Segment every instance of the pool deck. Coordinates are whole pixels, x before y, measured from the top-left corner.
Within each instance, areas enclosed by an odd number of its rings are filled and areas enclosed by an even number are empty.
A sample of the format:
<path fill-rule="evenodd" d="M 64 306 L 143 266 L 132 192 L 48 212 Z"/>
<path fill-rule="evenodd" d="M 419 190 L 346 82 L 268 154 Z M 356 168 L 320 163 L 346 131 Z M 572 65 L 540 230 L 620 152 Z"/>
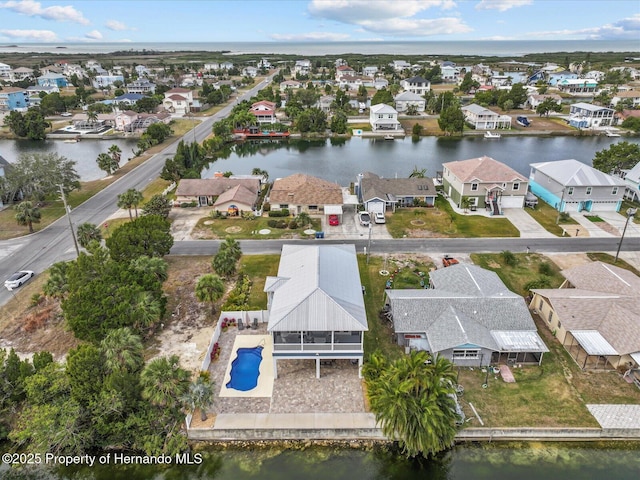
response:
<path fill-rule="evenodd" d="M 272 355 L 273 347 L 270 335 L 236 335 L 233 347 L 224 377 L 219 395 L 221 397 L 251 398 L 262 397 L 272 398 L 274 378 Z M 257 386 L 251 390 L 247 391 L 242 391 L 226 387 L 227 383 L 231 380 L 231 365 L 233 361 L 237 356 L 237 350 L 240 348 L 253 348 L 259 345 L 264 345 L 262 353 L 262 360 L 259 367 L 260 375 L 259 373 Z"/>

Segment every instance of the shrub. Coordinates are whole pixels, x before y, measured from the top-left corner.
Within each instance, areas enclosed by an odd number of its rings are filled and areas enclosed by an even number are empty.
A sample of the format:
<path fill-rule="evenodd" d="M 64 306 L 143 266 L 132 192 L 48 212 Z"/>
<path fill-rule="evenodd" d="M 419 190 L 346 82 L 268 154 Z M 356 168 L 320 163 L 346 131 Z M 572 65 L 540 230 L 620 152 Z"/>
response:
<path fill-rule="evenodd" d="M 529 282 L 524 285 L 524 287 L 528 292 L 534 289 L 551 288 L 551 278 L 545 275 L 541 275 L 536 279 Z"/>
<path fill-rule="evenodd" d="M 198 203 L 194 201 L 192 202 L 182 202 L 180 205 L 181 208 L 188 208 L 197 207 Z"/>
<path fill-rule="evenodd" d="M 500 254 L 505 264 L 509 266 L 515 266 L 517 263 L 517 258 L 514 253 L 508 250 L 505 250 Z"/>
<path fill-rule="evenodd" d="M 220 348 L 219 343 L 216 342 L 213 347 L 210 355 L 210 359 L 213 361 L 215 361 L 219 359 L 220 353 Z"/>
<path fill-rule="evenodd" d="M 423 126 L 417 123 L 415 123 L 412 128 L 412 134 L 416 136 L 418 136 L 422 135 L 424 128 Z"/>
<path fill-rule="evenodd" d="M 559 215 L 559 221 L 564 222 L 565 222 L 569 221 L 571 217 L 570 217 L 569 213 L 565 212 L 561 212 Z"/>
<path fill-rule="evenodd" d="M 298 222 L 297 224 L 296 220 L 291 220 L 288 225 L 288 228 L 291 229 L 297 229 L 298 227 Z"/>
<path fill-rule="evenodd" d="M 283 209 L 279 210 L 271 210 L 268 212 L 268 216 L 271 217 L 287 217 L 291 214 L 290 213 L 288 209 Z"/>
<path fill-rule="evenodd" d="M 276 228 L 281 229 L 286 229 L 288 225 L 288 223 L 284 220 L 278 220 L 276 224 Z"/>
<path fill-rule="evenodd" d="M 273 219 L 269 219 L 267 222 L 267 225 L 271 228 L 276 228 L 277 224 L 277 220 Z"/>
<path fill-rule="evenodd" d="M 269 202 L 265 202 L 263 205 L 263 211 L 266 212 L 270 212 L 271 208 L 271 206 Z"/>
<path fill-rule="evenodd" d="M 538 271 L 541 275 L 550 276 L 552 275 L 552 268 L 549 262 L 542 262 L 538 267 Z"/>

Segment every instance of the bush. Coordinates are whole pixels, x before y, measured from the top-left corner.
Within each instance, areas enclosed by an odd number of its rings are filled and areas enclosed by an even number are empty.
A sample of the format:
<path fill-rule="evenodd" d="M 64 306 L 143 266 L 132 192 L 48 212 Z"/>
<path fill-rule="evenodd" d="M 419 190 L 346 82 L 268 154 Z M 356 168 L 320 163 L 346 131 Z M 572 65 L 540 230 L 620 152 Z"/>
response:
<path fill-rule="evenodd" d="M 270 212 L 271 208 L 271 206 L 269 202 L 265 202 L 263 205 L 263 211 L 266 212 Z"/>
<path fill-rule="evenodd" d="M 564 222 L 566 222 L 570 220 L 570 214 L 566 212 L 561 212 L 559 215 L 559 221 Z"/>
<path fill-rule="evenodd" d="M 275 219 L 270 219 L 267 221 L 267 225 L 271 228 L 276 228 L 277 222 Z"/>
<path fill-rule="evenodd" d="M 293 230 L 298 228 L 298 222 L 297 224 L 296 220 L 291 220 L 288 225 L 288 228 Z"/>
<path fill-rule="evenodd" d="M 551 288 L 551 278 L 545 275 L 538 276 L 538 278 L 527 283 L 524 287 L 528 292 L 534 289 L 538 289 Z"/>
<path fill-rule="evenodd" d="M 514 266 L 518 263 L 517 260 L 516 256 L 510 251 L 509 250 L 505 250 L 500 254 L 505 264 L 509 266 Z"/>
<path fill-rule="evenodd" d="M 283 209 L 279 210 L 271 210 L 268 212 L 268 216 L 271 217 L 287 217 L 291 214 L 290 213 L 288 209 Z"/>
<path fill-rule="evenodd" d="M 422 135 L 424 128 L 423 126 L 417 123 L 415 123 L 412 128 L 412 134 L 416 136 L 418 136 Z"/>
<path fill-rule="evenodd" d="M 276 224 L 276 228 L 281 229 L 286 229 L 288 225 L 288 223 L 284 220 L 278 220 Z"/>
<path fill-rule="evenodd" d="M 538 267 L 538 271 L 541 275 L 550 276 L 552 275 L 552 268 L 549 262 L 542 262 Z"/>
<path fill-rule="evenodd" d="M 197 202 L 193 201 L 194 202 L 182 202 L 180 205 L 181 208 L 189 208 L 196 207 L 198 206 Z"/>

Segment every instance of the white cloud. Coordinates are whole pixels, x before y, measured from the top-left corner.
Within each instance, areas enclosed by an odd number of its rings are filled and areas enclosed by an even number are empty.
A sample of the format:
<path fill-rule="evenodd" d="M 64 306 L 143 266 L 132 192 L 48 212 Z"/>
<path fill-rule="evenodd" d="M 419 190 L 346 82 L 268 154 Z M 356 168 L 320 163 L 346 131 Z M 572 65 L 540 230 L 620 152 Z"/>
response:
<path fill-rule="evenodd" d="M 565 37 L 575 39 L 611 40 L 628 39 L 632 40 L 640 38 L 640 14 L 636 14 L 631 17 L 625 18 L 611 24 L 606 24 L 602 26 L 574 30 L 568 29 L 549 31 L 532 32 L 527 35 L 545 38 L 552 37 Z"/>
<path fill-rule="evenodd" d="M 455 8 L 456 4 L 453 0 L 407 0 L 385 1 L 357 0 L 312 0 L 309 9 L 312 15 L 360 27 L 355 31 L 398 37 L 422 37 L 436 35 L 465 33 L 473 30 L 460 19 L 452 16 L 440 18 L 417 18 L 417 15 L 426 10 L 433 8 L 444 10 Z"/>
<path fill-rule="evenodd" d="M 96 40 L 101 40 L 103 37 L 102 33 L 97 30 L 93 30 L 85 34 L 85 37 L 89 39 Z"/>
<path fill-rule="evenodd" d="M 81 12 L 77 10 L 72 6 L 52 6 L 43 8 L 41 3 L 31 0 L 24 0 L 20 1 L 10 0 L 5 2 L 0 3 L 0 8 L 5 8 L 24 15 L 31 16 L 38 16 L 44 19 L 58 21 L 67 21 L 86 25 L 90 23 Z"/>
<path fill-rule="evenodd" d="M 0 30 L 0 35 L 14 39 L 20 39 L 32 41 L 43 42 L 55 42 L 59 40 L 55 32 L 48 30 Z"/>
<path fill-rule="evenodd" d="M 474 7 L 478 10 L 489 10 L 493 9 L 497 10 L 501 12 L 508 10 L 512 8 L 520 7 L 532 4 L 534 0 L 482 0 Z"/>
<path fill-rule="evenodd" d="M 348 40 L 350 36 L 348 34 L 325 32 L 307 32 L 309 33 L 293 34 L 271 34 L 269 38 L 279 41 L 343 41 Z"/>
<path fill-rule="evenodd" d="M 116 31 L 133 30 L 132 28 L 128 27 L 125 23 L 115 20 L 108 20 L 105 24 L 106 28 L 110 29 L 111 30 Z"/>

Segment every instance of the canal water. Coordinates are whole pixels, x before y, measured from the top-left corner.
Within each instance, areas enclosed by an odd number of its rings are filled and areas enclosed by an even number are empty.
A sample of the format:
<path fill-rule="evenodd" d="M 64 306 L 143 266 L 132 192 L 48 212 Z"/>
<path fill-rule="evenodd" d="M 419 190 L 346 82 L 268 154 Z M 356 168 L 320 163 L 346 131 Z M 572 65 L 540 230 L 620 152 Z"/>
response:
<path fill-rule="evenodd" d="M 214 452 L 202 452 L 201 462 L 193 454 L 188 458 L 182 458 L 182 465 L 176 465 L 175 459 L 170 466 L 114 465 L 57 468 L 47 474 L 29 476 L 0 468 L 0 477 L 8 479 L 129 480 L 217 479 L 223 480 L 461 480 L 637 480 L 640 476 L 640 444 L 609 445 L 528 443 L 508 445 L 486 444 L 460 445 L 432 460 L 410 461 L 401 456 L 382 449 L 366 450 L 313 447 L 302 450 L 258 449 L 230 449 Z M 185 465 L 185 460 L 200 464 Z"/>
<path fill-rule="evenodd" d="M 486 155 L 509 165 L 528 178 L 530 163 L 568 159 L 573 158 L 591 166 L 596 152 L 608 148 L 611 144 L 626 140 L 633 143 L 640 143 L 640 138 L 574 137 L 504 136 L 500 139 L 485 139 L 481 137 L 448 138 L 426 137 L 415 142 L 411 137 L 394 140 L 356 138 L 346 139 L 267 141 L 250 141 L 228 148 L 225 153 L 202 172 L 202 178 L 211 178 L 216 171 L 225 172 L 230 171 L 236 174 L 249 174 L 255 168 L 266 170 L 272 179 L 283 177 L 296 173 L 305 173 L 346 185 L 355 180 L 358 173 L 370 171 L 384 177 L 407 177 L 415 167 L 426 170 L 429 176 L 435 176 L 445 162 L 468 159 Z M 92 180 L 104 177 L 105 173 L 97 167 L 96 160 L 98 154 L 105 153 L 112 144 L 117 144 L 122 151 L 122 165 L 130 158 L 136 146 L 136 141 L 127 139 L 101 140 L 86 140 L 76 143 L 65 143 L 61 140 L 48 140 L 40 143 L 20 140 L 0 140 L 0 154 L 12 163 L 22 152 L 55 152 L 77 162 L 77 170 L 82 180 Z"/>

